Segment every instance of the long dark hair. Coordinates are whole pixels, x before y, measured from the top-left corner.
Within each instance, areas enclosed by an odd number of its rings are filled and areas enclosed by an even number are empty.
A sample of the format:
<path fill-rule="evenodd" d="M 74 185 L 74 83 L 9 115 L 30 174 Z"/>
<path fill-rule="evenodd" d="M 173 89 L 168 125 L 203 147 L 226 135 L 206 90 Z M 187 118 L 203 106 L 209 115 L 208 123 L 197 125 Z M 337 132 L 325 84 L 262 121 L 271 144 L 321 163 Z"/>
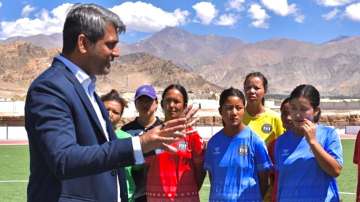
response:
<path fill-rule="evenodd" d="M 298 86 L 291 92 L 290 96 L 290 100 L 297 98 L 303 97 L 307 99 L 309 99 L 308 100 L 313 108 L 314 109 L 318 108 L 319 109 L 319 113 L 315 116 L 313 121 L 316 123 L 319 121 L 321 113 L 321 111 L 319 107 L 320 103 L 320 94 L 318 90 L 313 86 L 308 84 L 303 84 Z"/>
<path fill-rule="evenodd" d="M 291 97 L 286 97 L 282 102 L 280 106 L 280 111 L 283 111 L 283 109 L 285 105 L 285 104 L 289 103 L 291 99 L 289 98 Z"/>

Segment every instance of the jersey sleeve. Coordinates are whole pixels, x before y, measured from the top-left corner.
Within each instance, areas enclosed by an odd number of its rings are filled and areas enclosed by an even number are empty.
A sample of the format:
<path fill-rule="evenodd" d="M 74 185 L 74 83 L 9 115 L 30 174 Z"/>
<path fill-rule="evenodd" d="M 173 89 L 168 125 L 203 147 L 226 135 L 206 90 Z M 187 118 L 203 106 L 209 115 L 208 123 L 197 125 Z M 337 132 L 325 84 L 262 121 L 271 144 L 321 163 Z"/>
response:
<path fill-rule="evenodd" d="M 212 138 L 211 138 L 208 143 L 207 146 L 205 153 L 204 162 L 203 166 L 205 170 L 207 170 L 211 172 L 211 163 L 212 157 L 211 153 L 213 146 L 211 139 L 212 141 Z"/>
<path fill-rule="evenodd" d="M 205 177 L 206 173 L 203 166 L 204 160 L 204 143 L 197 131 L 195 131 L 190 135 L 191 139 L 191 146 L 193 166 L 194 172 L 198 187 L 200 189 Z"/>
<path fill-rule="evenodd" d="M 271 169 L 273 166 L 265 144 L 263 140 L 256 136 L 253 137 L 255 137 L 254 140 L 255 158 L 255 162 L 257 170 L 262 171 Z"/>
<path fill-rule="evenodd" d="M 191 140 L 192 154 L 193 161 L 198 162 L 199 160 L 202 165 L 204 158 L 204 144 L 203 140 L 200 135 L 199 135 L 197 131 L 193 131 L 190 135 L 191 136 L 190 140 Z"/>
<path fill-rule="evenodd" d="M 334 157 L 337 162 L 341 165 L 343 165 L 343 156 L 342 147 L 339 135 L 338 134 L 335 129 L 332 129 L 328 132 L 327 137 L 327 143 L 324 149 L 333 157 Z"/>

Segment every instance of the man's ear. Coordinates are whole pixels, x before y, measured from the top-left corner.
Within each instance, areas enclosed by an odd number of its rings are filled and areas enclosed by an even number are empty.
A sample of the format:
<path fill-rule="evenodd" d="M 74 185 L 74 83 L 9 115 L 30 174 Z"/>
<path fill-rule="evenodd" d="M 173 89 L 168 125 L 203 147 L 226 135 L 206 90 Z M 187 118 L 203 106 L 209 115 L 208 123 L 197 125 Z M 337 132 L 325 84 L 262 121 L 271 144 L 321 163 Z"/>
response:
<path fill-rule="evenodd" d="M 78 35 L 77 42 L 77 47 L 80 53 L 85 54 L 88 50 L 89 45 L 89 41 L 85 35 L 81 33 L 81 34 Z"/>

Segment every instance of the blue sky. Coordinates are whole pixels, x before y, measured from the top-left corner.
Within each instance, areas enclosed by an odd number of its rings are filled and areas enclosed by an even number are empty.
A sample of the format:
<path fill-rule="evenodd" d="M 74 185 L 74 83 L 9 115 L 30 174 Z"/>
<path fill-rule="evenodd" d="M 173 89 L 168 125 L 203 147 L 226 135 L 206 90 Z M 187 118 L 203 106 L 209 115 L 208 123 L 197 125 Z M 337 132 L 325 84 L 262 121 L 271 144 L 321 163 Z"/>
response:
<path fill-rule="evenodd" d="M 133 1 L 105 0 L 86 1 L 33 0 L 0 0 L 0 40 L 18 35 L 25 36 L 40 34 L 52 34 L 61 32 L 66 12 L 71 5 L 78 2 L 97 3 L 117 13 L 127 26 L 127 32 L 120 37 L 123 41 L 131 43 L 142 39 L 168 26 L 175 26 L 196 34 L 209 34 L 236 37 L 246 42 L 253 42 L 276 38 L 288 38 L 317 43 L 321 43 L 342 36 L 360 36 L 360 0 L 219 0 L 205 1 L 183 0 Z"/>

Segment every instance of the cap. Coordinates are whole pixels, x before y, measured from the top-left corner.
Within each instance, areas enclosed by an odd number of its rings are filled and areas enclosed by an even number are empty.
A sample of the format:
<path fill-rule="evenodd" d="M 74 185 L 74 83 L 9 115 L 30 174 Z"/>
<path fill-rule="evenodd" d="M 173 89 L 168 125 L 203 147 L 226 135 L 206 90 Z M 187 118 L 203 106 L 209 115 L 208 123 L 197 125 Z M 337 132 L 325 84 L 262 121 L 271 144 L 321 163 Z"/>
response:
<path fill-rule="evenodd" d="M 150 98 L 154 100 L 157 99 L 156 91 L 155 90 L 153 86 L 149 85 L 143 85 L 139 87 L 138 87 L 135 94 L 135 99 L 136 101 L 139 97 L 144 96 L 150 97 Z"/>

